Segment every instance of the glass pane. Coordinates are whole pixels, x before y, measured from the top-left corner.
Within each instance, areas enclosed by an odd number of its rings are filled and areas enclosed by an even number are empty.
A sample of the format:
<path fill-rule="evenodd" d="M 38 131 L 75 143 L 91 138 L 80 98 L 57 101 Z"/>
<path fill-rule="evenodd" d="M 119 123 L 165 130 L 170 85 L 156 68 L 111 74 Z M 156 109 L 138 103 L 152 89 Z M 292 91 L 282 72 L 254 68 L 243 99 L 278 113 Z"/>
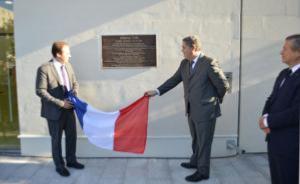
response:
<path fill-rule="evenodd" d="M 17 137 L 19 133 L 18 121 L 17 106 L 16 84 L 15 71 L 15 67 L 14 40 L 12 35 L 2 34 L 0 37 L 0 149 L 18 149 L 20 144 Z M 11 31 L 13 30 L 13 23 L 9 29 L 1 27 L 0 30 Z"/>
<path fill-rule="evenodd" d="M 13 33 L 13 12 L 11 10 L 0 7 L 0 33 Z"/>
<path fill-rule="evenodd" d="M 11 52 L 12 46 L 11 46 L 13 39 L 12 41 L 13 37 L 9 36 L 0 36 L 0 61 L 4 62 L 8 62 L 8 58 L 7 57 L 12 51 Z"/>

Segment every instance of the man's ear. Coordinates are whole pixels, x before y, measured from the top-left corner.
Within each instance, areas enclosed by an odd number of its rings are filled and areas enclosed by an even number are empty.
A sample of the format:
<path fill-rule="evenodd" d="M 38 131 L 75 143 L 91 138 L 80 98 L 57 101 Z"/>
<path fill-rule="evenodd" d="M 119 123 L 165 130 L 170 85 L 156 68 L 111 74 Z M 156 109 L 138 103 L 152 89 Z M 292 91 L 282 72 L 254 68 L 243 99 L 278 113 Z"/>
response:
<path fill-rule="evenodd" d="M 61 54 L 60 53 L 56 53 L 56 57 L 54 58 L 60 58 L 61 56 Z"/>

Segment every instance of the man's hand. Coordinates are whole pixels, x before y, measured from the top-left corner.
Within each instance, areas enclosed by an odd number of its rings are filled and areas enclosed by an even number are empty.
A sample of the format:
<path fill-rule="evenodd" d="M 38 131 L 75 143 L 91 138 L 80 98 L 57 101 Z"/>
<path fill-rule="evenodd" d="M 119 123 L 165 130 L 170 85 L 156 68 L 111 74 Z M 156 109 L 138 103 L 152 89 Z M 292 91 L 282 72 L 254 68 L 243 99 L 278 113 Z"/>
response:
<path fill-rule="evenodd" d="M 78 95 L 77 91 L 72 91 L 73 95 L 77 97 Z"/>
<path fill-rule="evenodd" d="M 73 106 L 71 102 L 65 99 L 64 101 L 64 105 L 63 108 L 68 109 L 69 109 L 73 108 Z"/>
<path fill-rule="evenodd" d="M 263 129 L 268 127 L 265 127 L 264 122 L 264 117 L 263 116 L 259 118 L 259 126 L 262 130 Z"/>
<path fill-rule="evenodd" d="M 265 116 L 264 118 L 263 116 L 259 118 L 259 127 L 263 130 L 265 134 L 269 134 L 270 132 L 270 128 L 266 127 L 264 124 L 264 120 Z"/>
<path fill-rule="evenodd" d="M 261 129 L 263 130 L 265 134 L 269 134 L 270 132 L 270 128 L 263 128 L 265 129 Z"/>
<path fill-rule="evenodd" d="M 157 95 L 157 91 L 153 90 L 149 90 L 151 91 L 146 91 L 145 93 L 145 97 L 146 96 L 152 97 Z"/>

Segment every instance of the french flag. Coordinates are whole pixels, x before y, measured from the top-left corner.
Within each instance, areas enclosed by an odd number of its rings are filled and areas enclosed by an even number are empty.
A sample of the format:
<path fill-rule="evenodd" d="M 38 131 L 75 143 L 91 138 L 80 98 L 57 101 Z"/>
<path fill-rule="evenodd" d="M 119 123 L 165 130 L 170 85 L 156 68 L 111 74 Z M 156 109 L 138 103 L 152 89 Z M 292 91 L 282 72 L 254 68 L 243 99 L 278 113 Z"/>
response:
<path fill-rule="evenodd" d="M 98 147 L 110 150 L 122 152 L 127 152 L 143 154 L 145 149 L 147 134 L 148 115 L 149 97 L 145 95 L 130 105 L 118 111 L 110 112 L 104 112 L 96 109 L 81 100 L 75 96 L 71 94 L 68 95 L 70 101 L 73 103 L 75 110 L 81 126 L 85 134 L 90 142 Z"/>

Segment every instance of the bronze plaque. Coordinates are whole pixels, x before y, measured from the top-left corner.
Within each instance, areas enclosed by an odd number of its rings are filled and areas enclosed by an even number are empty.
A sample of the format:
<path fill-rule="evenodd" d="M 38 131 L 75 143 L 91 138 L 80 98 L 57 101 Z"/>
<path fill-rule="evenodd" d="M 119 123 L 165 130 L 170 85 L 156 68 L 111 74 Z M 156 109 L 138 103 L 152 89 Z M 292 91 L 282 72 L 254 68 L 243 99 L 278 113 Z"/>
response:
<path fill-rule="evenodd" d="M 147 67 L 156 66 L 156 35 L 113 35 L 111 36 L 102 36 L 102 55 L 103 67 Z"/>

